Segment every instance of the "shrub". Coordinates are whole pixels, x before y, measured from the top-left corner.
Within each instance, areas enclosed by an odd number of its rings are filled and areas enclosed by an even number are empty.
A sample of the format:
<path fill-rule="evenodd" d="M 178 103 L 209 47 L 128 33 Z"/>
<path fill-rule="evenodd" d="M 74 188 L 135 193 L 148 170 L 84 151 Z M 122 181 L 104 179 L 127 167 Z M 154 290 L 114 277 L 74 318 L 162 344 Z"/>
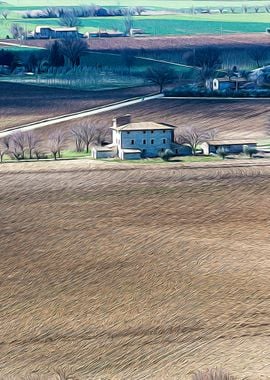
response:
<path fill-rule="evenodd" d="M 251 158 L 253 157 L 253 155 L 257 153 L 257 148 L 255 147 L 250 147 L 247 145 L 245 145 L 243 149 L 243 152 L 248 156 Z"/>
<path fill-rule="evenodd" d="M 160 152 L 160 157 L 165 161 L 169 161 L 170 159 L 171 158 L 175 156 L 175 155 L 172 150 L 168 149 L 167 148 L 164 152 Z"/>
<path fill-rule="evenodd" d="M 225 157 L 229 154 L 229 150 L 226 148 L 222 146 L 223 147 L 219 147 L 216 152 L 218 156 L 219 156 L 223 159 L 225 159 Z"/>
<path fill-rule="evenodd" d="M 193 375 L 192 380 L 236 380 L 235 378 L 226 371 L 222 369 L 208 369 L 204 371 L 200 371 Z"/>

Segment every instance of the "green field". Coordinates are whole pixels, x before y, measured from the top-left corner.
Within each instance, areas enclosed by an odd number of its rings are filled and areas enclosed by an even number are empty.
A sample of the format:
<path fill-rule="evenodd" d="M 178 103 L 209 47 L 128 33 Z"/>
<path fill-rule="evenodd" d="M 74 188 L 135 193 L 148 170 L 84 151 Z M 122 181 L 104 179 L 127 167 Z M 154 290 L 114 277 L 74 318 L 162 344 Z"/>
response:
<path fill-rule="evenodd" d="M 134 18 L 134 27 L 141 28 L 147 33 L 154 35 L 183 35 L 206 34 L 248 33 L 257 32 L 264 32 L 266 28 L 270 25 L 270 14 L 266 13 L 258 14 L 232 14 L 192 15 L 182 14 L 178 15 L 146 16 Z M 16 22 L 22 24 L 29 31 L 34 29 L 36 25 L 58 25 L 58 19 L 22 19 L 20 14 L 16 12 L 10 15 L 7 21 L 0 21 L 0 37 L 4 38 L 10 31 L 11 24 Z M 81 24 L 80 31 L 84 32 L 94 30 L 98 28 L 107 29 L 111 29 L 115 28 L 123 31 L 124 27 L 123 18 L 119 17 L 95 17 L 91 18 L 81 18 Z"/>
<path fill-rule="evenodd" d="M 157 8 L 170 9 L 188 8 L 193 6 L 196 7 L 208 7 L 206 6 L 216 7 L 220 5 L 227 7 L 235 6 L 242 7 L 243 4 L 250 6 L 259 5 L 264 6 L 267 1 L 255 0 L 239 1 L 227 0 L 223 1 L 219 0 L 195 0 L 191 1 L 185 0 L 137 0 L 136 3 L 137 6 L 153 7 Z M 47 6 L 73 6 L 82 4 L 82 0 L 38 0 L 38 7 Z M 100 0 L 96 3 L 99 5 L 108 6 L 134 6 L 134 1 L 130 0 Z M 33 0 L 11 0 L 7 2 L 11 6 L 20 8 L 29 7 L 37 8 L 37 1 Z"/>

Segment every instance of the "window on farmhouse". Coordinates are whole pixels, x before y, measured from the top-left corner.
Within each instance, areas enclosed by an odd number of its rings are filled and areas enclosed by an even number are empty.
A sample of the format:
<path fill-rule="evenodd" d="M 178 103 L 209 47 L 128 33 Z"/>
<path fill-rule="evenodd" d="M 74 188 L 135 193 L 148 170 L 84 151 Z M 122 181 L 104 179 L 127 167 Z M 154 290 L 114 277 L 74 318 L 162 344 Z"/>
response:
<path fill-rule="evenodd" d="M 135 142 L 132 138 L 131 143 L 131 145 L 134 145 Z"/>
<path fill-rule="evenodd" d="M 167 131 L 163 130 L 163 134 L 164 133 Z"/>
<path fill-rule="evenodd" d="M 166 144 L 166 139 L 163 139 L 163 144 Z"/>
<path fill-rule="evenodd" d="M 143 143 L 144 144 L 146 144 L 146 140 L 144 138 Z"/>
<path fill-rule="evenodd" d="M 154 144 L 154 139 L 151 139 L 151 144 Z"/>
<path fill-rule="evenodd" d="M 154 133 L 153 129 L 152 131 L 151 129 L 151 133 Z"/>

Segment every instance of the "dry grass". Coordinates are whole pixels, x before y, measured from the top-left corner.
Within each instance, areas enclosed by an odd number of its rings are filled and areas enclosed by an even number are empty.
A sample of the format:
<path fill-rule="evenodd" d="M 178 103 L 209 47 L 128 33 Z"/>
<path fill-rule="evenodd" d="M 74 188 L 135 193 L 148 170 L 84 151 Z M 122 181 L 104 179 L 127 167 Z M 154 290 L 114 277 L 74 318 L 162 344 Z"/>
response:
<path fill-rule="evenodd" d="M 165 165 L 161 167 L 92 163 L 86 161 L 76 162 L 3 164 L 0 169 L 1 219 L 0 241 L 1 253 L 0 283 L 1 321 L 1 354 L 0 377 L 6 379 L 38 378 L 54 379 L 55 369 L 63 368 L 77 379 L 190 379 L 195 372 L 203 368 L 223 367 L 239 379 L 266 379 L 270 377 L 269 362 L 269 237 L 270 167 L 233 169 L 225 165 L 208 167 L 192 165 L 185 167 Z"/>

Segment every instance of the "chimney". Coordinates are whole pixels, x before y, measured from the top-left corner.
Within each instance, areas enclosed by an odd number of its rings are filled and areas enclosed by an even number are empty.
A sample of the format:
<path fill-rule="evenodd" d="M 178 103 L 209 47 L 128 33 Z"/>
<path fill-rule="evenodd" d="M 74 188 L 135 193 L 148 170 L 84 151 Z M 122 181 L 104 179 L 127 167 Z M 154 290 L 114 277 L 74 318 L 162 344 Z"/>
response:
<path fill-rule="evenodd" d="M 113 128 L 115 128 L 120 127 L 125 125 L 131 123 L 131 115 L 129 114 L 126 115 L 118 117 L 115 117 L 113 120 L 113 126 L 112 124 Z"/>

